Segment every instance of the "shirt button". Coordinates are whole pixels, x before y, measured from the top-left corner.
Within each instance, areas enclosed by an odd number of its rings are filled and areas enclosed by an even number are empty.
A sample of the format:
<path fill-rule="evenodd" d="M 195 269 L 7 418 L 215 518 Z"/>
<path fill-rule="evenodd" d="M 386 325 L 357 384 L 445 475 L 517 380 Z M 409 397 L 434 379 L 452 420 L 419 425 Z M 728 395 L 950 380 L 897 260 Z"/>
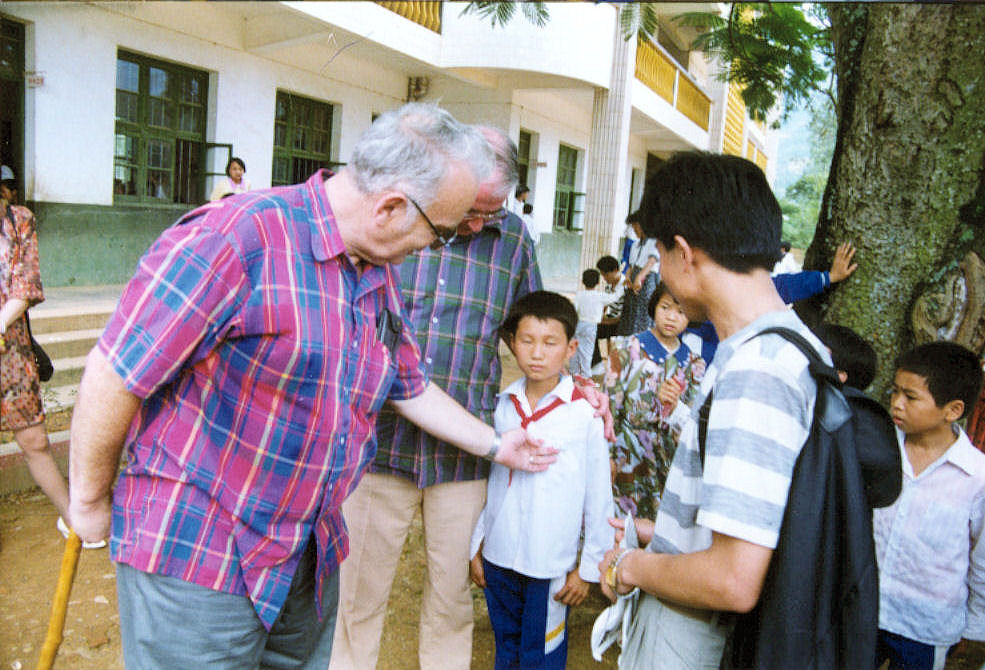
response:
<path fill-rule="evenodd" d="M 439 323 L 438 322 L 438 319 L 435 317 L 432 318 L 432 323 L 435 324 Z"/>
<path fill-rule="evenodd" d="M 433 362 L 431 357 L 427 357 L 426 359 L 425 357 L 425 362 L 429 365 L 433 364 L 431 363 Z"/>
<path fill-rule="evenodd" d="M 439 278 L 438 281 L 438 285 L 440 286 L 444 286 L 445 284 L 445 280 L 441 278 Z"/>

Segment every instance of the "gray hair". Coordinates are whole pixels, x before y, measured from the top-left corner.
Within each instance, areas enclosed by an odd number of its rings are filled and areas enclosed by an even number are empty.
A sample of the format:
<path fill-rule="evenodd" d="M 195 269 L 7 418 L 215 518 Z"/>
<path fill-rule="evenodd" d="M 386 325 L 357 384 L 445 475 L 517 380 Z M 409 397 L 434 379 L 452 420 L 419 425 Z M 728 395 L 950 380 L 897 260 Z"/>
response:
<path fill-rule="evenodd" d="M 515 191 L 519 181 L 519 166 L 518 151 L 516 145 L 503 130 L 492 126 L 478 126 L 479 131 L 483 134 L 494 155 L 495 163 L 493 173 L 485 180 L 493 185 L 492 192 L 496 195 L 501 195 L 504 200 Z"/>
<path fill-rule="evenodd" d="M 366 194 L 378 193 L 391 188 L 407 191 L 423 208 L 432 203 L 451 161 L 461 160 L 470 167 L 477 182 L 481 182 L 487 178 L 493 167 L 492 152 L 484 137 L 476 128 L 462 124 L 446 111 L 432 104 L 422 103 L 410 103 L 380 115 L 356 143 L 350 161 L 346 166 L 359 189 Z"/>

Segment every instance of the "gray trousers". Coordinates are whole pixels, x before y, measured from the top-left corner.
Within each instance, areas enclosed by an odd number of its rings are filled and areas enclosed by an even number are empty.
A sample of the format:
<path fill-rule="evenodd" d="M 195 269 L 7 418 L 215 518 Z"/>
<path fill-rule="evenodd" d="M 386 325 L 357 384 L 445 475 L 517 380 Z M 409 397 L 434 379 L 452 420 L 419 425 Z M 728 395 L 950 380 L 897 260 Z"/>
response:
<path fill-rule="evenodd" d="M 122 643 L 126 668 L 138 670 L 172 670 L 176 668 L 207 668 L 211 670 L 286 669 L 325 670 L 330 660 L 338 600 L 338 571 L 326 578 L 323 595 L 323 619 L 319 621 L 315 604 L 315 547 L 313 536 L 308 543 L 291 584 L 287 600 L 270 632 L 265 629 L 248 597 L 216 591 L 175 578 L 143 572 L 117 563 L 117 585 Z"/>

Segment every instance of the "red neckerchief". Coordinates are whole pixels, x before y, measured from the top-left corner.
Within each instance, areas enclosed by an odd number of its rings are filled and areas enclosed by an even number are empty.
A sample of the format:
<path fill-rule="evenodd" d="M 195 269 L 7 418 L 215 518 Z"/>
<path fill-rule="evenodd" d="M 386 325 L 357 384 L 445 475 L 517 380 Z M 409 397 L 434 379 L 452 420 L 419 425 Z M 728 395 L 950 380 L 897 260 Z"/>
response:
<path fill-rule="evenodd" d="M 530 425 L 566 402 L 561 398 L 557 397 L 547 406 L 534 412 L 529 416 L 525 415 L 522 405 L 517 395 L 511 393 L 510 397 L 517 413 L 521 420 L 521 427 L 525 429 Z M 571 402 L 585 397 L 578 387 L 574 387 L 572 393 Z M 513 471 L 511 468 L 509 476 L 508 487 L 512 484 Z"/>

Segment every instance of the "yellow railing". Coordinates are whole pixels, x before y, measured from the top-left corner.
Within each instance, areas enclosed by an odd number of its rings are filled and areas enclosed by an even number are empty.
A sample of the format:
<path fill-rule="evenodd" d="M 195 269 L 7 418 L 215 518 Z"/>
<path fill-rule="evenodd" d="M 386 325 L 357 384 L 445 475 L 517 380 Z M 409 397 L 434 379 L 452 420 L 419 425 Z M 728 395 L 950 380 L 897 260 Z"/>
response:
<path fill-rule="evenodd" d="M 378 4 L 436 33 L 441 33 L 441 2 L 433 1 L 379 1 Z"/>
<path fill-rule="evenodd" d="M 754 161 L 761 169 L 765 173 L 767 169 L 768 159 L 765 153 L 757 148 L 756 155 Z"/>
<path fill-rule="evenodd" d="M 678 75 L 677 109 L 688 118 L 704 130 L 708 131 L 710 105 L 711 101 L 689 78 Z"/>
<path fill-rule="evenodd" d="M 647 40 L 639 39 L 636 54 L 636 78 L 664 99 L 676 109 L 704 130 L 708 131 L 711 101 L 673 60 Z"/>
<path fill-rule="evenodd" d="M 636 66 L 635 77 L 673 106 L 674 100 L 675 81 L 677 76 L 677 67 L 663 52 L 657 49 L 648 41 L 639 38 L 636 59 Z"/>
<path fill-rule="evenodd" d="M 746 116 L 746 109 L 737 86 L 733 85 L 729 86 L 724 128 L 723 147 L 723 153 L 739 156 L 743 156 L 744 123 Z"/>

